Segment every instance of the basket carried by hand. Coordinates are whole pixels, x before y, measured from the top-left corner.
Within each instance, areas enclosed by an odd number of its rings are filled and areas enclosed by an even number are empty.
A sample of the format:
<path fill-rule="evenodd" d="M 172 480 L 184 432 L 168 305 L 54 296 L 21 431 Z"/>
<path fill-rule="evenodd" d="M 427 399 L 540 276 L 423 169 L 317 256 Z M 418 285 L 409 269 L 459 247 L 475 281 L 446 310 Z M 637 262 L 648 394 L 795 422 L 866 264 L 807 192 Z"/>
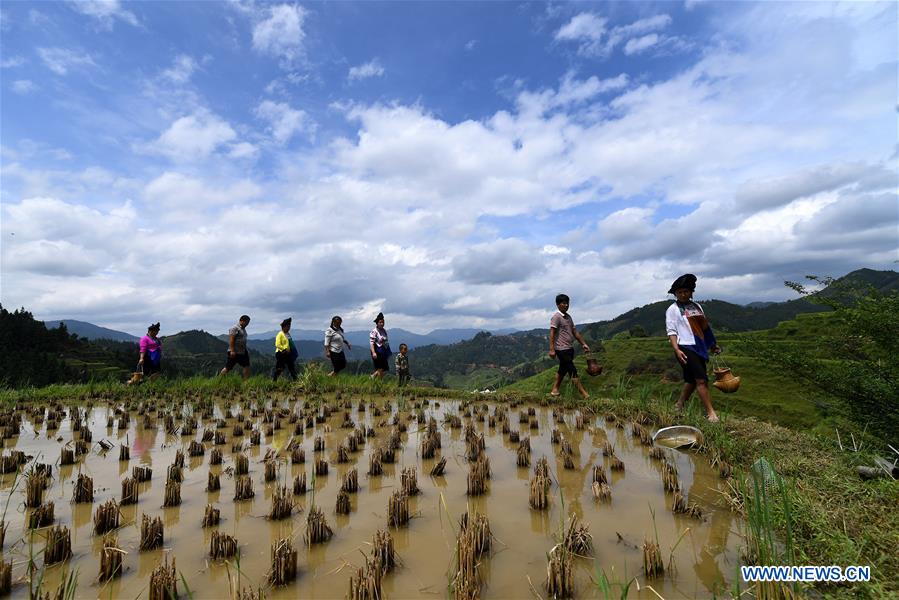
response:
<path fill-rule="evenodd" d="M 740 388 L 741 379 L 739 376 L 735 376 L 730 368 L 721 360 L 713 357 L 714 367 L 713 372 L 715 376 L 714 387 L 725 393 L 734 393 Z"/>
<path fill-rule="evenodd" d="M 144 376 L 141 364 L 138 364 L 129 381 L 127 381 L 127 385 L 134 385 L 138 384 L 142 381 Z"/>
<path fill-rule="evenodd" d="M 588 352 L 586 360 L 587 365 L 586 369 L 587 373 L 591 376 L 597 376 L 601 374 L 603 369 L 602 365 L 594 358 L 590 357 Z"/>

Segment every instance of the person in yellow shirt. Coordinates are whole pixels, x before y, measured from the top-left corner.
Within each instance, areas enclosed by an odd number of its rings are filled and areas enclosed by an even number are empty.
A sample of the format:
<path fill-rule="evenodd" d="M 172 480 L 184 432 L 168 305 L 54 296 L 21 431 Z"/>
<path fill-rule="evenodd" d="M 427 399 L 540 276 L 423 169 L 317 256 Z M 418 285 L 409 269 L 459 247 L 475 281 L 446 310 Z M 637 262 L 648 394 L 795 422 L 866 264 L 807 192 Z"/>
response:
<path fill-rule="evenodd" d="M 276 364 L 274 368 L 272 376 L 273 380 L 277 380 L 280 375 L 286 367 L 291 380 L 296 380 L 297 374 L 296 375 L 295 363 L 298 353 L 290 335 L 289 331 L 291 327 L 292 319 L 288 318 L 281 322 L 281 330 L 277 335 L 275 339 L 275 350 Z"/>

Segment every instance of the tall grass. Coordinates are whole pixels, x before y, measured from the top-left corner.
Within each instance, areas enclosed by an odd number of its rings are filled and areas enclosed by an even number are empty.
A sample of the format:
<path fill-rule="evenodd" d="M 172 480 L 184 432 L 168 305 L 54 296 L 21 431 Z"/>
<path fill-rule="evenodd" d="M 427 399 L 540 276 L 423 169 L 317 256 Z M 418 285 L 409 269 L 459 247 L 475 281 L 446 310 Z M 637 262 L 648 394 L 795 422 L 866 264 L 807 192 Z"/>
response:
<path fill-rule="evenodd" d="M 743 499 L 747 522 L 746 543 L 743 559 L 748 565 L 795 565 L 797 550 L 795 546 L 792 491 L 786 482 L 765 459 L 761 459 L 750 470 L 748 475 L 737 478 L 738 490 Z M 777 582 L 757 582 L 752 585 L 754 596 L 759 599 L 776 599 L 791 598 L 800 594 L 799 585 Z M 735 579 L 736 589 L 739 593 L 740 577 Z M 780 539 L 777 534 L 779 525 L 784 533 Z"/>
<path fill-rule="evenodd" d="M 629 395 L 632 379 L 631 377 L 622 373 L 619 375 L 612 391 L 612 397 L 616 400 L 623 400 Z"/>
<path fill-rule="evenodd" d="M 318 363 L 309 363 L 295 383 L 285 379 L 274 381 L 263 375 L 256 375 L 245 381 L 237 374 L 210 377 L 198 376 L 168 379 L 163 377 L 130 387 L 119 381 L 104 381 L 81 384 L 56 384 L 39 388 L 0 389 L 0 404 L 14 404 L 20 402 L 35 402 L 62 401 L 79 402 L 94 398 L 149 398 L 165 393 L 181 396 L 186 395 L 215 396 L 241 392 L 276 393 L 304 392 L 311 395 L 339 392 L 365 396 L 381 396 L 398 392 L 396 380 L 392 378 L 373 379 L 366 375 L 355 375 L 343 374 L 330 378 Z M 460 397 L 464 394 L 457 390 L 405 386 L 402 394 L 426 394 L 431 397 Z"/>

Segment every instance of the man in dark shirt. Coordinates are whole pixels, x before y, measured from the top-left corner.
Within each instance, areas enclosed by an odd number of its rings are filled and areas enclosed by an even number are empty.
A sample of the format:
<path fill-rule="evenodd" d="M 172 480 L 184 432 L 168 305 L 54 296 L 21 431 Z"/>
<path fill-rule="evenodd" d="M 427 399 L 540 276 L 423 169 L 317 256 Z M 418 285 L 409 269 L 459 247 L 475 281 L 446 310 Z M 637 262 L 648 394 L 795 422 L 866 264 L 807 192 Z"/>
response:
<path fill-rule="evenodd" d="M 229 331 L 229 348 L 225 367 L 220 371 L 220 375 L 225 375 L 236 365 L 241 365 L 243 368 L 243 379 L 247 380 L 250 374 L 250 364 L 247 346 L 247 335 L 246 328 L 250 321 L 250 317 L 242 314 L 237 325 L 232 327 Z"/>

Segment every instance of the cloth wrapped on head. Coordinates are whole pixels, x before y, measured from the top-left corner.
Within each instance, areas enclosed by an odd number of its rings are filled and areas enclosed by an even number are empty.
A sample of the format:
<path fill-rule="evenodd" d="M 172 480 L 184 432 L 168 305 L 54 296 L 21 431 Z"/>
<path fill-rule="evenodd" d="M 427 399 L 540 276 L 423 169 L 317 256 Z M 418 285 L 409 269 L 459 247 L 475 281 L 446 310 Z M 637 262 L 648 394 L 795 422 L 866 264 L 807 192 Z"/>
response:
<path fill-rule="evenodd" d="M 673 282 L 668 292 L 669 294 L 673 294 L 679 289 L 687 289 L 691 291 L 695 291 L 697 279 L 695 275 L 689 273 L 680 276 Z"/>

